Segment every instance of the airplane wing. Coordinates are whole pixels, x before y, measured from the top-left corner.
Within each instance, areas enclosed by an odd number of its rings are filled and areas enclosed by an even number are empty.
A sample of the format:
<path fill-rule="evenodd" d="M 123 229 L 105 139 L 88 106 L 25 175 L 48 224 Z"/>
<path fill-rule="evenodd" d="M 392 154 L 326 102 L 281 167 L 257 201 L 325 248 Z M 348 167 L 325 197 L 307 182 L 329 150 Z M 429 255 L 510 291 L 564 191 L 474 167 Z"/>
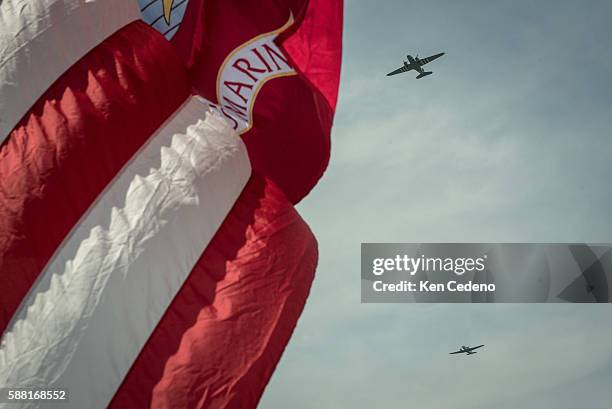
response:
<path fill-rule="evenodd" d="M 407 66 L 409 67 L 403 66 L 400 68 L 387 74 L 387 76 L 390 76 L 398 74 L 409 71 L 413 69 L 412 65 Z"/>
<path fill-rule="evenodd" d="M 424 65 L 444 55 L 446 53 L 440 53 L 421 59 L 420 60 L 420 64 L 423 65 Z"/>
<path fill-rule="evenodd" d="M 457 354 L 464 353 L 467 351 L 459 350 L 454 352 L 448 353 L 451 354 Z"/>
<path fill-rule="evenodd" d="M 469 348 L 469 350 L 470 352 L 476 349 L 480 348 L 484 346 L 484 345 L 485 344 Z"/>

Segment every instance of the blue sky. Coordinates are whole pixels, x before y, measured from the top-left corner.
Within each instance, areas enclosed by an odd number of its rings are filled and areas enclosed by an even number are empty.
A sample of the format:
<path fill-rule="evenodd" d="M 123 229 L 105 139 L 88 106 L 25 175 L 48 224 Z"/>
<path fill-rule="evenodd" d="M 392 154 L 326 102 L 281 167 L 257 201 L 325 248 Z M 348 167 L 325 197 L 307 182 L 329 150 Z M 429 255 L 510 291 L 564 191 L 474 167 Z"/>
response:
<path fill-rule="evenodd" d="M 502 2 L 468 1 L 384 1 L 348 0 L 345 5 L 344 51 L 341 90 L 333 137 L 332 159 L 325 177 L 298 208 L 319 239 L 320 261 L 311 296 L 294 335 L 261 401 L 260 408 L 444 408 L 609 409 L 612 405 L 612 309 L 607 305 L 464 305 L 360 304 L 360 242 L 611 242 L 612 174 L 612 84 L 611 3 L 606 1 L 524 1 Z M 442 51 L 448 54 L 429 65 L 435 74 L 417 82 L 412 73 L 391 77 L 384 75 L 400 66 L 407 53 L 424 57 Z M 462 344 L 487 343 L 487 349 L 472 359 L 449 359 L 447 352 Z"/>

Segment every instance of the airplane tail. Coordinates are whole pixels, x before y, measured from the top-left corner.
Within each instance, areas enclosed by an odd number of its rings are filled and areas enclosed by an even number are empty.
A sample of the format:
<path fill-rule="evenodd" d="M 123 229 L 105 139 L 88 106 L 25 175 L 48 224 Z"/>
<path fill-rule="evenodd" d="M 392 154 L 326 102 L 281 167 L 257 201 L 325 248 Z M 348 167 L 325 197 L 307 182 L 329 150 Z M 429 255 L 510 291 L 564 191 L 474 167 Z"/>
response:
<path fill-rule="evenodd" d="M 425 71 L 425 72 L 419 74 L 416 78 L 417 79 L 419 79 L 429 75 L 433 73 L 433 72 L 430 71 L 430 72 Z"/>

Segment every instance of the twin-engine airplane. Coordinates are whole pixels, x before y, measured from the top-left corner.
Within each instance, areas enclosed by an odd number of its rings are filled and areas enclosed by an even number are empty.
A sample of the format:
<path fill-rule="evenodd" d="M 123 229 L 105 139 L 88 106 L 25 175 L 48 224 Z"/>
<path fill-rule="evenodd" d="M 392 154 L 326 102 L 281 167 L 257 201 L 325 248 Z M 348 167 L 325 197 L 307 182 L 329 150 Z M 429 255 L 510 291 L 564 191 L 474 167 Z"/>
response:
<path fill-rule="evenodd" d="M 473 351 L 476 349 L 483 347 L 485 345 L 478 345 L 480 346 L 471 347 L 461 346 L 461 348 L 457 351 L 449 353 L 452 354 L 458 354 L 465 353 L 468 355 L 476 354 L 477 353 Z"/>
<path fill-rule="evenodd" d="M 387 74 L 387 76 L 390 76 L 405 72 L 412 70 L 419 72 L 419 74 L 416 78 L 417 80 L 433 73 L 432 71 L 424 71 L 422 67 L 424 65 L 444 55 L 444 53 L 440 53 L 423 59 L 419 59 L 418 54 L 415 58 L 410 55 L 407 55 L 408 61 L 404 61 L 404 66 L 398 69 Z"/>

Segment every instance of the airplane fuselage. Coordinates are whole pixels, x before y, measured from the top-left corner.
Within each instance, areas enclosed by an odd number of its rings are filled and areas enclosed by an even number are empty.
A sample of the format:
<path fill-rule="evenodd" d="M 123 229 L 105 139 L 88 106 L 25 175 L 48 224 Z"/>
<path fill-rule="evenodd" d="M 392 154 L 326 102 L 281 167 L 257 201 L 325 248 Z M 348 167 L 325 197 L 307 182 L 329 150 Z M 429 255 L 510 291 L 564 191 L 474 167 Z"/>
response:
<path fill-rule="evenodd" d="M 418 56 L 414 57 L 407 55 L 407 61 L 403 61 L 403 67 L 400 68 L 386 75 L 389 76 L 412 70 L 418 71 L 419 75 L 415 78 L 419 79 L 425 76 L 432 74 L 434 72 L 428 71 L 424 71 L 422 66 L 438 58 L 445 53 L 440 53 L 423 59 L 419 59 Z"/>
<path fill-rule="evenodd" d="M 449 353 L 452 354 L 462 354 L 464 353 L 468 355 L 476 354 L 477 352 L 473 351 L 475 350 L 484 346 L 485 345 L 480 345 L 473 347 L 461 346 L 457 351 Z"/>

